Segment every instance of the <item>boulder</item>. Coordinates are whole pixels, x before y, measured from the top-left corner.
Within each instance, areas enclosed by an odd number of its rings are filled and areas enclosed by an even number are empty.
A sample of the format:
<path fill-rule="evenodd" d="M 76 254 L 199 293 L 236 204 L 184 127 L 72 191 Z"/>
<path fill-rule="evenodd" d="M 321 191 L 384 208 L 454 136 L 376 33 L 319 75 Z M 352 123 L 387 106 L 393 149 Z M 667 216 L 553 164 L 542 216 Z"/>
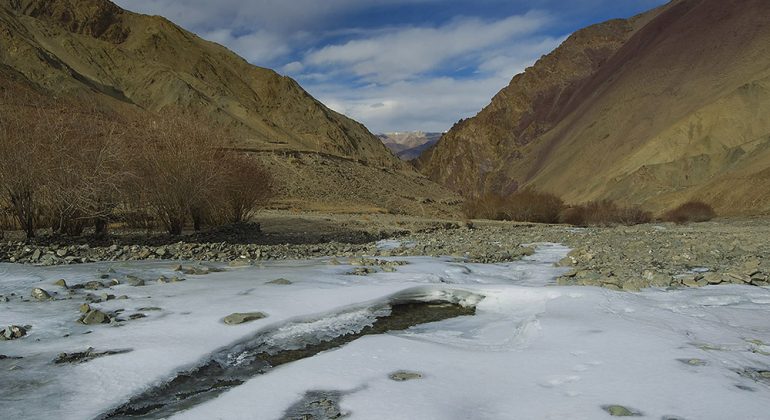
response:
<path fill-rule="evenodd" d="M 34 299 L 39 300 L 47 300 L 51 299 L 51 297 L 49 293 L 43 289 L 41 288 L 35 288 L 33 289 L 32 290 L 31 295 Z"/>
<path fill-rule="evenodd" d="M 236 325 L 245 323 L 260 319 L 267 317 L 267 315 L 261 312 L 251 312 L 247 313 L 234 313 L 227 316 L 223 319 L 223 322 L 228 325 Z"/>

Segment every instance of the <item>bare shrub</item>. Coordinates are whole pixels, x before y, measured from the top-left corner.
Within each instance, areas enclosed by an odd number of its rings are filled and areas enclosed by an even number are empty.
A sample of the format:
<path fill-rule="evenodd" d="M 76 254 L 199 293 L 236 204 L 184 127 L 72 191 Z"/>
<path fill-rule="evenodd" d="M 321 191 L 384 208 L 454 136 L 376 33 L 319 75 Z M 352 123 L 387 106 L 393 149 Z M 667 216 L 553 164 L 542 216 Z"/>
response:
<path fill-rule="evenodd" d="M 122 200 L 123 191 L 133 175 L 130 169 L 131 154 L 122 129 L 116 122 L 110 122 L 110 116 L 87 110 L 70 108 L 67 118 L 71 125 L 64 128 L 67 133 L 56 146 L 54 153 L 54 173 L 48 183 L 50 207 L 56 218 L 55 228 L 62 233 L 79 236 L 87 225 L 94 225 L 96 235 L 105 235 L 109 221 L 113 219 L 113 213 Z"/>
<path fill-rule="evenodd" d="M 216 190 L 220 186 L 223 168 L 221 159 L 226 142 L 223 136 L 218 132 L 209 129 L 199 117 L 178 111 L 164 111 L 163 115 L 157 117 L 138 132 L 145 137 L 137 161 L 137 173 L 141 174 L 135 187 L 144 197 L 158 219 L 170 234 L 177 235 L 181 234 L 189 216 L 192 220 L 198 230 L 214 204 Z"/>
<path fill-rule="evenodd" d="M 537 191 L 529 189 L 525 189 L 514 193 L 505 198 L 502 203 L 501 213 L 504 215 L 505 219 L 524 222 L 545 223 L 558 223 L 560 214 L 564 206 L 564 202 L 558 197 L 552 194 Z"/>
<path fill-rule="evenodd" d="M 238 223 L 247 220 L 249 215 L 256 207 L 269 199 L 272 194 L 272 176 L 256 160 L 246 155 L 235 152 L 228 152 L 222 158 L 222 166 L 225 170 L 223 171 L 216 202 L 217 206 L 216 212 L 228 223 Z"/>
<path fill-rule="evenodd" d="M 63 120 L 60 115 L 50 111 L 49 104 L 41 104 L 41 98 L 31 90 L 17 89 L 4 85 L 0 95 L 0 187 L 14 217 L 29 239 L 34 237 L 44 213 L 44 204 L 45 184 L 50 177 L 54 167 L 52 150 L 60 139 Z"/>
<path fill-rule="evenodd" d="M 609 200 L 602 200 L 589 202 L 585 204 L 576 206 L 571 206 L 563 210 L 560 216 L 560 222 L 578 226 L 602 226 L 625 225 L 633 225 L 647 223 L 653 219 L 651 214 L 637 207 L 622 207 Z"/>
<path fill-rule="evenodd" d="M 688 201 L 673 209 L 668 211 L 662 215 L 661 219 L 667 221 L 679 224 L 683 224 L 691 222 L 703 222 L 708 221 L 716 217 L 716 213 L 710 205 L 701 201 Z"/>
<path fill-rule="evenodd" d="M 523 222 L 546 223 L 555 223 L 559 221 L 559 217 L 564 204 L 562 200 L 553 194 L 541 192 L 530 189 L 525 189 L 506 196 L 487 194 L 477 199 L 469 199 L 464 202 L 463 210 L 466 217 L 500 220 L 511 220 Z"/>
<path fill-rule="evenodd" d="M 463 204 L 462 211 L 467 218 L 474 219 L 483 219 L 500 220 L 504 218 L 504 216 L 501 211 L 502 208 L 503 198 L 494 194 L 486 194 L 477 198 L 467 198 Z"/>

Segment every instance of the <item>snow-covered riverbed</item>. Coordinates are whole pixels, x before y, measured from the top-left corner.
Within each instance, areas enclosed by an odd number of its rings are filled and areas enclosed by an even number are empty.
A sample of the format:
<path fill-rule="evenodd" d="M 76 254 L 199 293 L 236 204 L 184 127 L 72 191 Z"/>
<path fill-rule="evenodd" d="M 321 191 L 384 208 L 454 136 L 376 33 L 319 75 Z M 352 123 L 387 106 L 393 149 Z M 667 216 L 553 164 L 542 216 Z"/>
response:
<path fill-rule="evenodd" d="M 747 286 L 721 286 L 673 291 L 649 290 L 634 294 L 593 288 L 557 287 L 553 281 L 560 271 L 552 265 L 568 251 L 560 246 L 542 245 L 534 256 L 522 262 L 488 265 L 455 262 L 449 258 L 409 258 L 393 272 L 379 272 L 365 276 L 348 275 L 355 267 L 346 264 L 328 265 L 326 260 L 266 263 L 261 267 L 227 268 L 226 272 L 185 276 L 186 282 L 156 283 L 157 277 L 174 275 L 171 262 L 80 265 L 50 268 L 0 264 L 0 294 L 12 298 L 0 306 L 0 325 L 32 325 L 26 337 L 12 341 L 0 341 L 0 355 L 24 357 L 0 359 L 0 418 L 85 419 L 98 417 L 147 389 L 199 364 L 212 354 L 266 330 L 278 332 L 270 337 L 288 341 L 304 333 L 332 334 L 358 329 L 374 316 L 365 309 L 403 291 L 428 299 L 435 295 L 477 305 L 476 315 L 459 317 L 386 334 L 366 336 L 333 350 L 286 364 L 254 377 L 215 398 L 174 415 L 186 419 L 278 419 L 309 391 L 337 392 L 340 409 L 356 419 L 609 419 L 608 406 L 617 405 L 648 418 L 721 419 L 767 419 L 770 406 L 770 290 Z M 10 294 L 28 296 L 33 286 L 67 297 L 65 290 L 51 284 L 62 277 L 71 285 L 93 280 L 111 267 L 110 277 L 121 279 L 129 274 L 148 280 L 148 286 L 136 287 L 123 284 L 99 291 L 129 298 L 93 304 L 104 311 L 117 311 L 126 321 L 116 326 L 76 324 L 83 293 L 72 299 L 25 302 Z M 84 351 L 91 346 L 97 351 L 131 350 L 77 364 L 52 364 L 59 353 Z M 226 325 L 221 321 L 228 313 L 258 311 L 268 314 L 266 318 L 239 325 Z M 389 374 L 402 370 L 421 374 L 421 379 L 391 381 Z M 288 279 L 292 284 L 268 284 L 278 278 Z M 130 315 L 139 313 L 147 317 L 129 321 Z"/>

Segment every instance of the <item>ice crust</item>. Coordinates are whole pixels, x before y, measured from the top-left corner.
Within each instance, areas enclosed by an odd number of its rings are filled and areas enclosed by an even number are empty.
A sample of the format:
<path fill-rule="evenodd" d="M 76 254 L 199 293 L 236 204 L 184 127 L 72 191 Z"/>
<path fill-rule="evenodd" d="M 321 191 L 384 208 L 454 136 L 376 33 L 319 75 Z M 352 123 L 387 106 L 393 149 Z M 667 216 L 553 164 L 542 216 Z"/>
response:
<path fill-rule="evenodd" d="M 88 419 L 110 410 L 138 393 L 264 330 L 283 345 L 310 329 L 321 338 L 362 327 L 382 314 L 377 304 L 389 299 L 440 298 L 477 306 L 477 314 L 414 327 L 406 331 L 362 338 L 332 351 L 275 368 L 209 401 L 174 416 L 181 419 L 277 419 L 309 390 L 341 391 L 341 407 L 355 419 L 610 419 L 601 406 L 618 404 L 643 413 L 644 418 L 658 419 L 667 415 L 690 419 L 766 419 L 770 403 L 770 385 L 738 372 L 770 370 L 770 289 L 732 285 L 680 290 L 649 289 L 637 294 L 585 287 L 558 287 L 553 281 L 562 269 L 553 266 L 568 250 L 554 244 L 538 244 L 538 253 L 519 262 L 487 265 L 457 262 L 449 258 L 413 257 L 395 273 L 349 276 L 350 265 L 328 266 L 324 260 L 273 263 L 188 278 L 183 282 L 133 287 L 122 284 L 107 292 L 131 297 L 94 305 L 107 310 L 125 309 L 124 318 L 141 308 L 160 307 L 160 311 L 140 311 L 148 316 L 119 326 L 77 324 L 79 299 L 38 302 L 0 302 L 0 324 L 33 325 L 25 338 L 0 344 L 0 354 L 25 357 L 20 360 L 0 360 L 0 418 Z M 116 278 L 131 274 L 150 280 L 171 273 L 172 262 L 97 264 L 49 268 L 0 264 L 0 294 L 28 294 L 34 286 L 65 296 L 52 282 L 63 277 L 70 284 L 87 281 L 111 267 Z M 83 351 L 90 346 L 100 351 L 133 348 L 132 352 L 104 357 L 80 364 L 53 365 L 52 360 L 61 352 Z M 238 326 L 225 326 L 220 320 L 231 312 L 263 311 L 269 317 Z M 420 372 L 423 378 L 404 382 L 391 381 L 387 375 L 398 370 Z M 283 287 L 265 283 L 280 277 L 294 283 Z"/>

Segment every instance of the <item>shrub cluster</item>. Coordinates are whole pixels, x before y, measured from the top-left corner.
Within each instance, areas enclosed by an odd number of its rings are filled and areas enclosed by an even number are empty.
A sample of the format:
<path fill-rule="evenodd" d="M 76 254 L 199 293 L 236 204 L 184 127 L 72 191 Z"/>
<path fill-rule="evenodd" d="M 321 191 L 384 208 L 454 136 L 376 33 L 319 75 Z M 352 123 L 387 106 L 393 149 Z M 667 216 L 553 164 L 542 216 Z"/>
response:
<path fill-rule="evenodd" d="M 567 207 L 561 213 L 560 222 L 577 226 L 602 226 L 625 225 L 634 225 L 652 222 L 652 214 L 637 207 L 626 207 L 620 206 L 609 200 L 603 200 L 599 201 L 594 201 L 579 205 Z"/>
<path fill-rule="evenodd" d="M 691 222 L 703 222 L 708 221 L 716 217 L 716 213 L 710 205 L 701 201 L 688 201 L 675 208 L 664 213 L 661 217 L 662 220 L 672 222 L 679 224 L 683 224 Z"/>
<path fill-rule="evenodd" d="M 129 224 L 147 227 L 161 224 L 170 234 L 179 234 L 189 221 L 198 230 L 201 226 L 243 221 L 254 208 L 269 198 L 271 183 L 270 175 L 254 160 L 229 148 L 222 131 L 211 130 L 202 118 L 176 111 L 166 111 L 148 120 L 146 116 L 114 115 L 43 96 L 30 90 L 0 85 L 0 223 L 24 230 L 28 237 L 34 237 L 36 229 L 47 228 L 64 235 L 80 235 L 90 225 L 96 234 L 106 234 L 109 223 L 124 219 Z"/>
<path fill-rule="evenodd" d="M 579 226 L 595 226 L 628 225 L 647 223 L 653 219 L 651 214 L 636 207 L 622 207 L 611 201 L 607 200 L 590 202 L 580 205 L 566 206 L 562 200 L 553 194 L 535 191 L 530 189 L 525 189 L 506 196 L 488 194 L 474 200 L 470 199 L 465 202 L 464 209 L 465 217 L 540 223 L 564 223 Z"/>
<path fill-rule="evenodd" d="M 500 220 L 508 220 L 541 223 L 558 223 L 560 212 L 564 206 L 564 201 L 552 194 L 540 192 L 529 189 L 525 189 L 506 196 L 487 194 L 476 200 L 466 200 L 463 209 L 466 217 Z"/>

